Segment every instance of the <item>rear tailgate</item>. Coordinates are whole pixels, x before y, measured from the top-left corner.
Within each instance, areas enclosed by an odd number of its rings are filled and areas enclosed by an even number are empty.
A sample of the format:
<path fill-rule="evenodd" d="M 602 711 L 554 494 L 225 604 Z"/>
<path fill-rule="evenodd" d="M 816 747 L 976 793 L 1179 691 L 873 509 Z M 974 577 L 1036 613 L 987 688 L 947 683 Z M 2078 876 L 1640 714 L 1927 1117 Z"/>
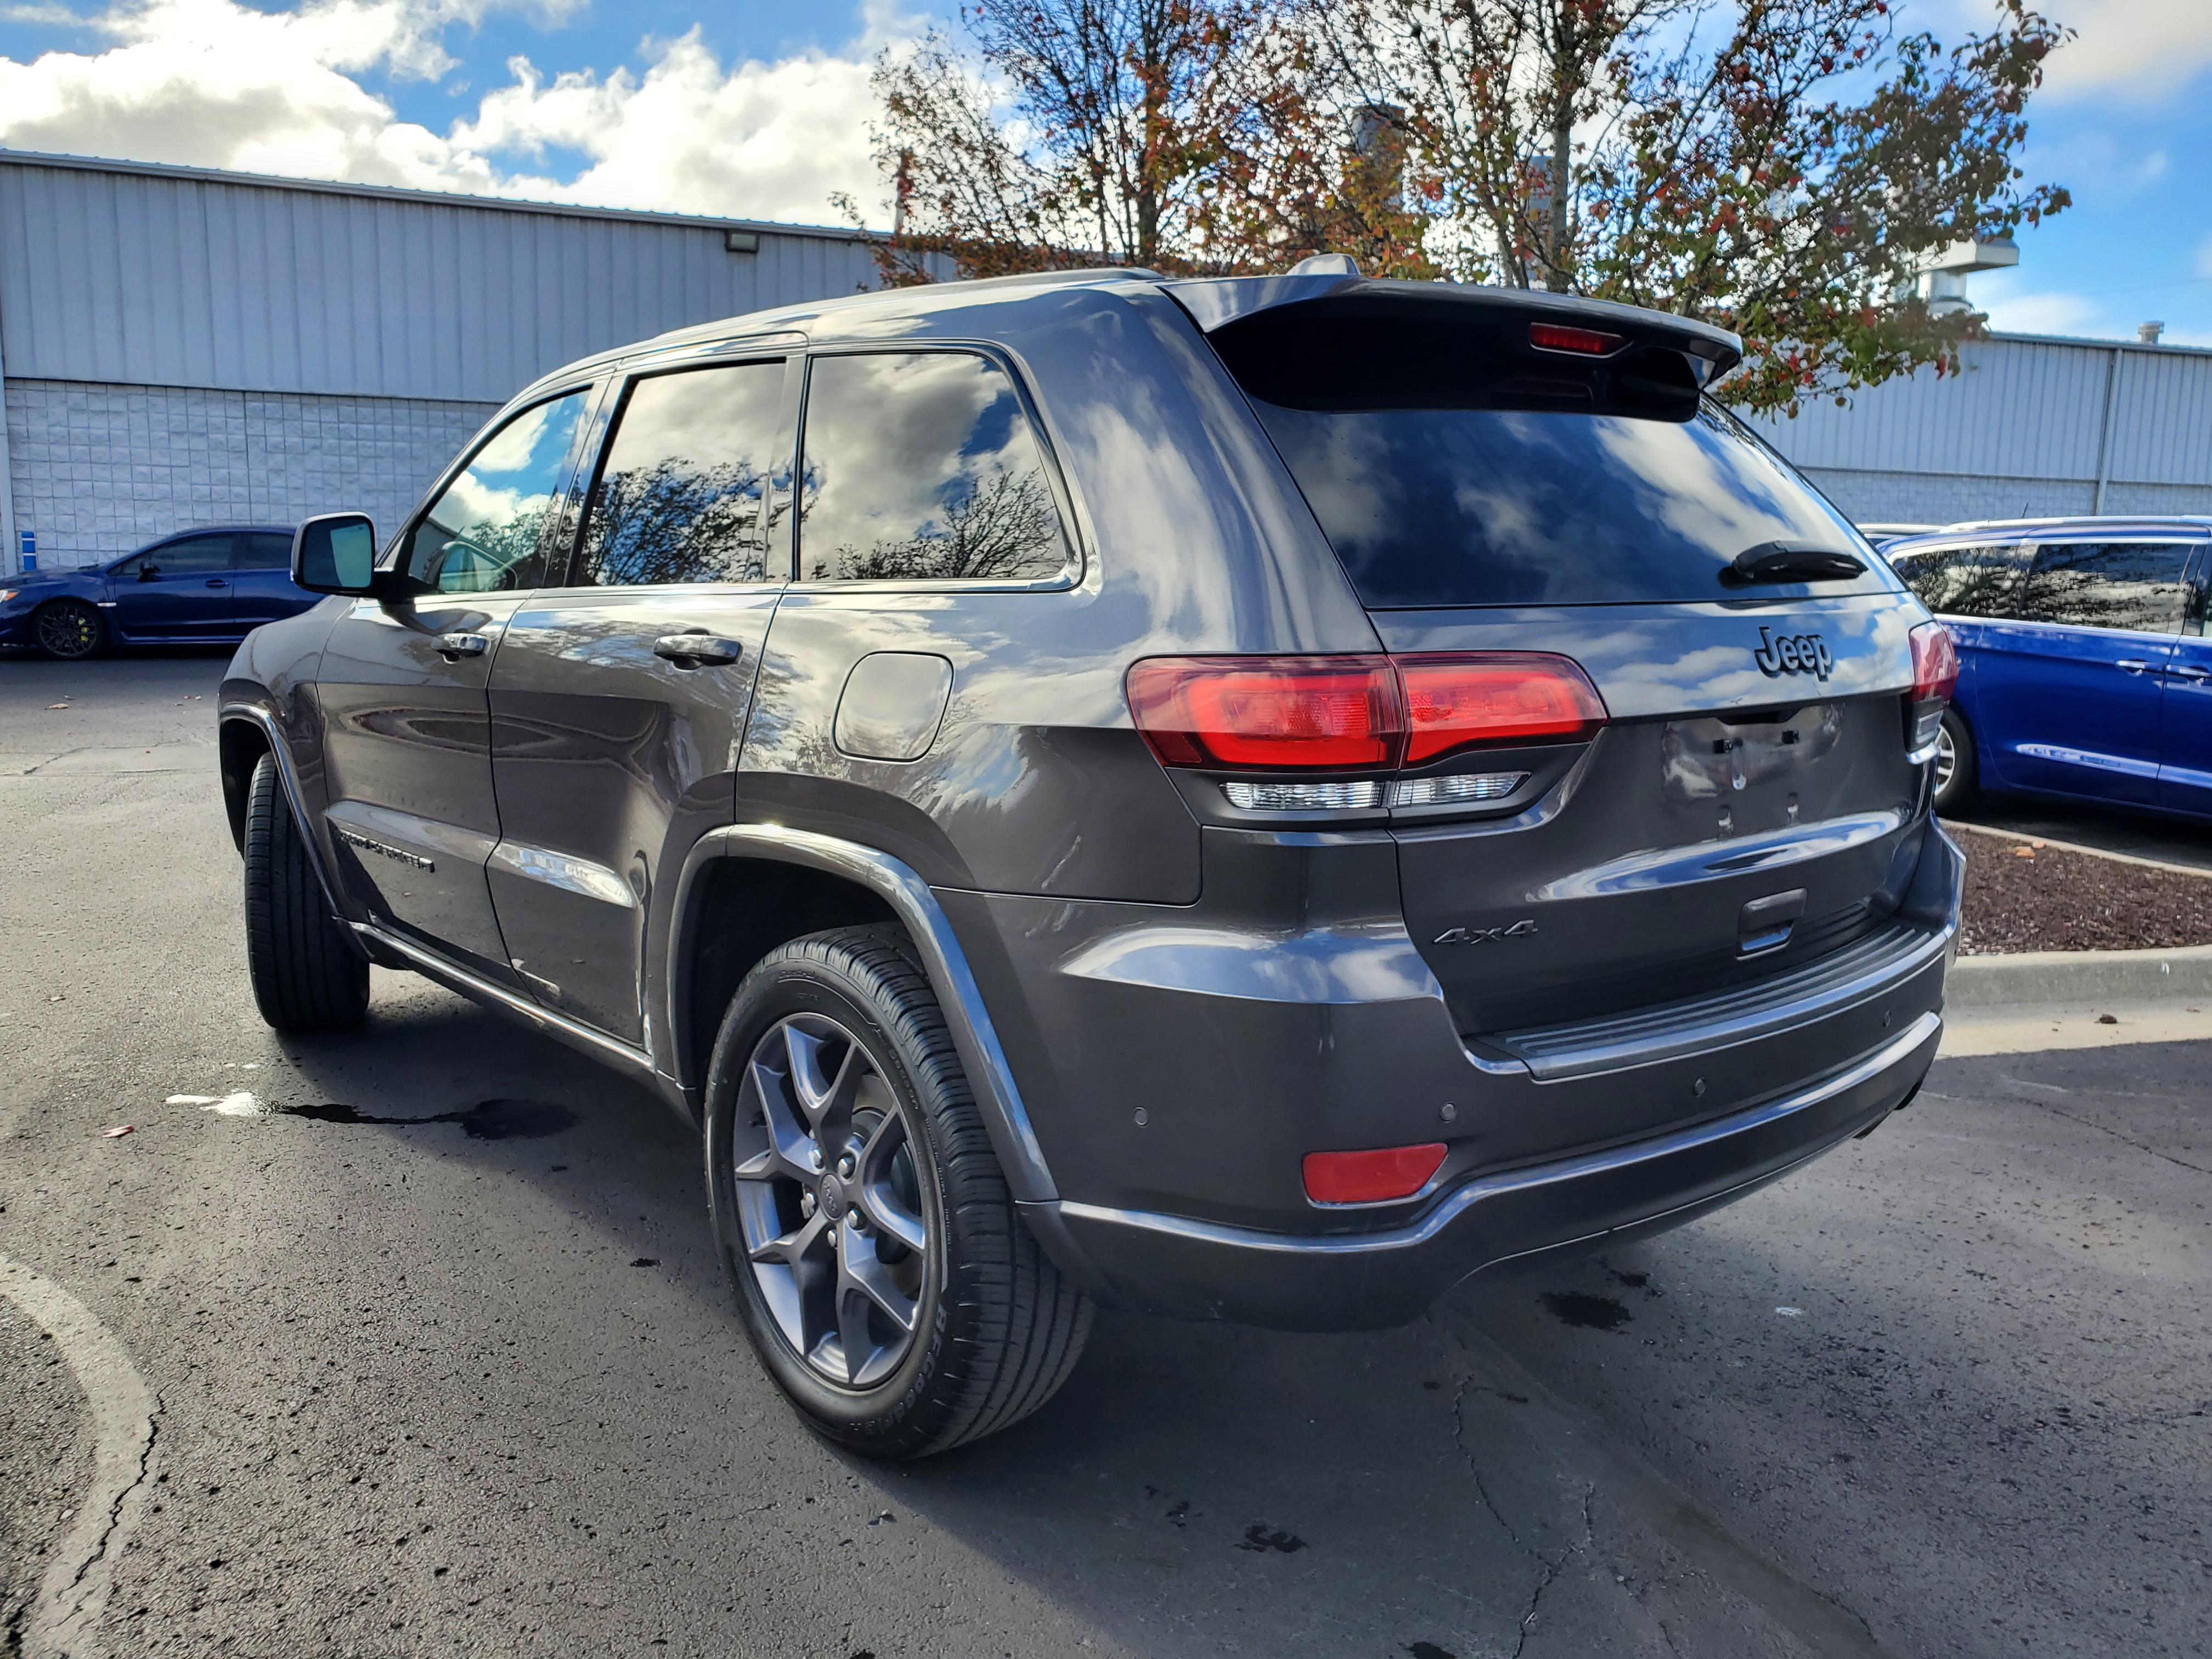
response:
<path fill-rule="evenodd" d="M 1540 648 L 1574 657 L 1597 684 L 1612 719 L 1544 798 L 1508 817 L 1398 826 L 1402 894 L 1408 927 L 1468 1034 L 1583 1019 L 1685 998 L 1785 971 L 1870 933 L 1895 912 L 1918 857 L 1922 771 L 1905 757 L 1903 694 L 1911 678 L 1907 636 L 1917 613 L 1884 597 L 1789 603 L 1784 627 L 1825 646 L 1828 672 L 1767 676 L 1758 662 L 1778 633 L 1773 607 L 1692 605 L 1533 611 L 1376 612 L 1374 622 L 1394 653 Z"/>
<path fill-rule="evenodd" d="M 1899 906 L 1924 831 L 1924 768 L 1907 760 L 1912 631 L 1927 616 L 1849 524 L 1753 433 L 1701 392 L 1734 358 L 1734 339 L 1674 319 L 1544 296 L 1389 283 L 1355 283 L 1285 303 L 1237 289 L 1195 310 L 1327 534 L 1386 648 L 1395 655 L 1536 651 L 1572 658 L 1601 694 L 1608 719 L 1595 738 L 1547 747 L 1462 750 L 1421 769 L 1523 780 L 1492 805 L 1392 811 L 1408 926 L 1468 1035 L 1592 1019 L 1778 976 L 1877 930 Z"/>

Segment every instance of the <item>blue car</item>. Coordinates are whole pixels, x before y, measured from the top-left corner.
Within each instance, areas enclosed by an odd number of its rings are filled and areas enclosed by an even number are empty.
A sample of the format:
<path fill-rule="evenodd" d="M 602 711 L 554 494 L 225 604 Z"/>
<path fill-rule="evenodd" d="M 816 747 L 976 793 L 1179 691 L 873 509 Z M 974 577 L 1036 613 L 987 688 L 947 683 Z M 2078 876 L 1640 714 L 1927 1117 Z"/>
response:
<path fill-rule="evenodd" d="M 0 645 L 33 645 L 59 659 L 85 658 L 112 644 L 235 642 L 263 623 L 289 617 L 316 605 L 319 598 L 295 586 L 290 578 L 291 528 L 268 525 L 201 527 L 177 533 L 106 564 L 0 577 Z"/>
<path fill-rule="evenodd" d="M 2096 518 L 1963 524 L 1886 546 L 1883 556 L 1953 634 L 1961 668 L 1939 749 L 1936 802 L 1940 812 L 1960 805 L 1978 787 L 2212 817 L 2212 641 L 2205 637 L 2207 586 L 2212 584 L 2212 519 Z"/>

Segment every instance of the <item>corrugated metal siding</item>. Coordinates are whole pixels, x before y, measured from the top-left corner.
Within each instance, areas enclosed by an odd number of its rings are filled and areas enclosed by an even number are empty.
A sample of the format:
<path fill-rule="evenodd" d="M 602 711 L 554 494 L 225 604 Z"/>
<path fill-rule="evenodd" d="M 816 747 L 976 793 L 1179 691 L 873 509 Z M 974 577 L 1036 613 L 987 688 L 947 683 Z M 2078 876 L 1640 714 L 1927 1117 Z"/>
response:
<path fill-rule="evenodd" d="M 0 349 L 11 378 L 495 402 L 562 362 L 675 327 L 874 286 L 875 269 L 865 245 L 848 237 L 762 229 L 757 255 L 729 253 L 719 227 L 547 212 L 61 166 L 0 156 Z"/>
<path fill-rule="evenodd" d="M 1855 393 L 1847 409 L 1823 402 L 1762 427 L 1776 447 L 1801 465 L 1814 469 L 2028 479 L 2096 479 L 2114 345 L 1996 337 L 1963 346 L 1960 374 L 1939 378 L 1927 372 Z M 2124 347 L 2108 475 L 2114 483 L 2206 485 L 2212 478 L 2212 352 Z"/>

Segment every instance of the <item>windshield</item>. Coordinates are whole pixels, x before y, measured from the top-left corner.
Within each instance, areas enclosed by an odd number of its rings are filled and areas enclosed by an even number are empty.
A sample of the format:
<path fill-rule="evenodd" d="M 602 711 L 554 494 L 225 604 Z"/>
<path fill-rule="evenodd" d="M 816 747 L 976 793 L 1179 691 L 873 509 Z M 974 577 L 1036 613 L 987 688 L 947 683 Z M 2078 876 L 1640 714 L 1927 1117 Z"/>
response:
<path fill-rule="evenodd" d="M 1723 583 L 1722 571 L 1744 552 L 1766 543 L 1847 552 L 1875 564 L 1858 532 L 1740 422 L 1708 403 L 1685 422 L 1612 413 L 1489 409 L 1316 410 L 1255 401 L 1255 406 L 1367 607 L 1378 608 L 1712 600 L 1743 592 Z M 1887 590 L 1891 584 L 1875 568 L 1853 580 L 1821 582 L 1805 590 L 1823 594 Z M 1798 591 L 1777 583 L 1757 590 L 1767 593 Z"/>

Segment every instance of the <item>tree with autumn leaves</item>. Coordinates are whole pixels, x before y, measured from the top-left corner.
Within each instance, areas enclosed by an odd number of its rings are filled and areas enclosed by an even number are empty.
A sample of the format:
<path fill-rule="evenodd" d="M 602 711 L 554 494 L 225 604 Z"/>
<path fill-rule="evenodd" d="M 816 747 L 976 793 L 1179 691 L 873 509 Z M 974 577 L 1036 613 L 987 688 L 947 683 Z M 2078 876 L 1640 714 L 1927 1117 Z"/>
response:
<path fill-rule="evenodd" d="M 2016 0 L 1994 4 L 1990 27 L 1950 47 L 1902 25 L 1887 0 L 979 0 L 962 11 L 963 41 L 939 33 L 878 61 L 875 149 L 895 229 L 878 255 L 890 282 L 1119 264 L 1189 273 L 1277 270 L 1308 252 L 1344 252 L 1371 275 L 1540 286 L 1695 316 L 1741 334 L 1747 361 L 1723 393 L 1745 408 L 1792 410 L 1804 397 L 1868 386 L 1924 364 L 1948 368 L 1972 317 L 1933 315 L 1911 292 L 1930 255 L 1956 241 L 2002 237 L 2067 205 L 2064 190 L 2022 178 L 2026 105 L 2068 32 Z"/>

